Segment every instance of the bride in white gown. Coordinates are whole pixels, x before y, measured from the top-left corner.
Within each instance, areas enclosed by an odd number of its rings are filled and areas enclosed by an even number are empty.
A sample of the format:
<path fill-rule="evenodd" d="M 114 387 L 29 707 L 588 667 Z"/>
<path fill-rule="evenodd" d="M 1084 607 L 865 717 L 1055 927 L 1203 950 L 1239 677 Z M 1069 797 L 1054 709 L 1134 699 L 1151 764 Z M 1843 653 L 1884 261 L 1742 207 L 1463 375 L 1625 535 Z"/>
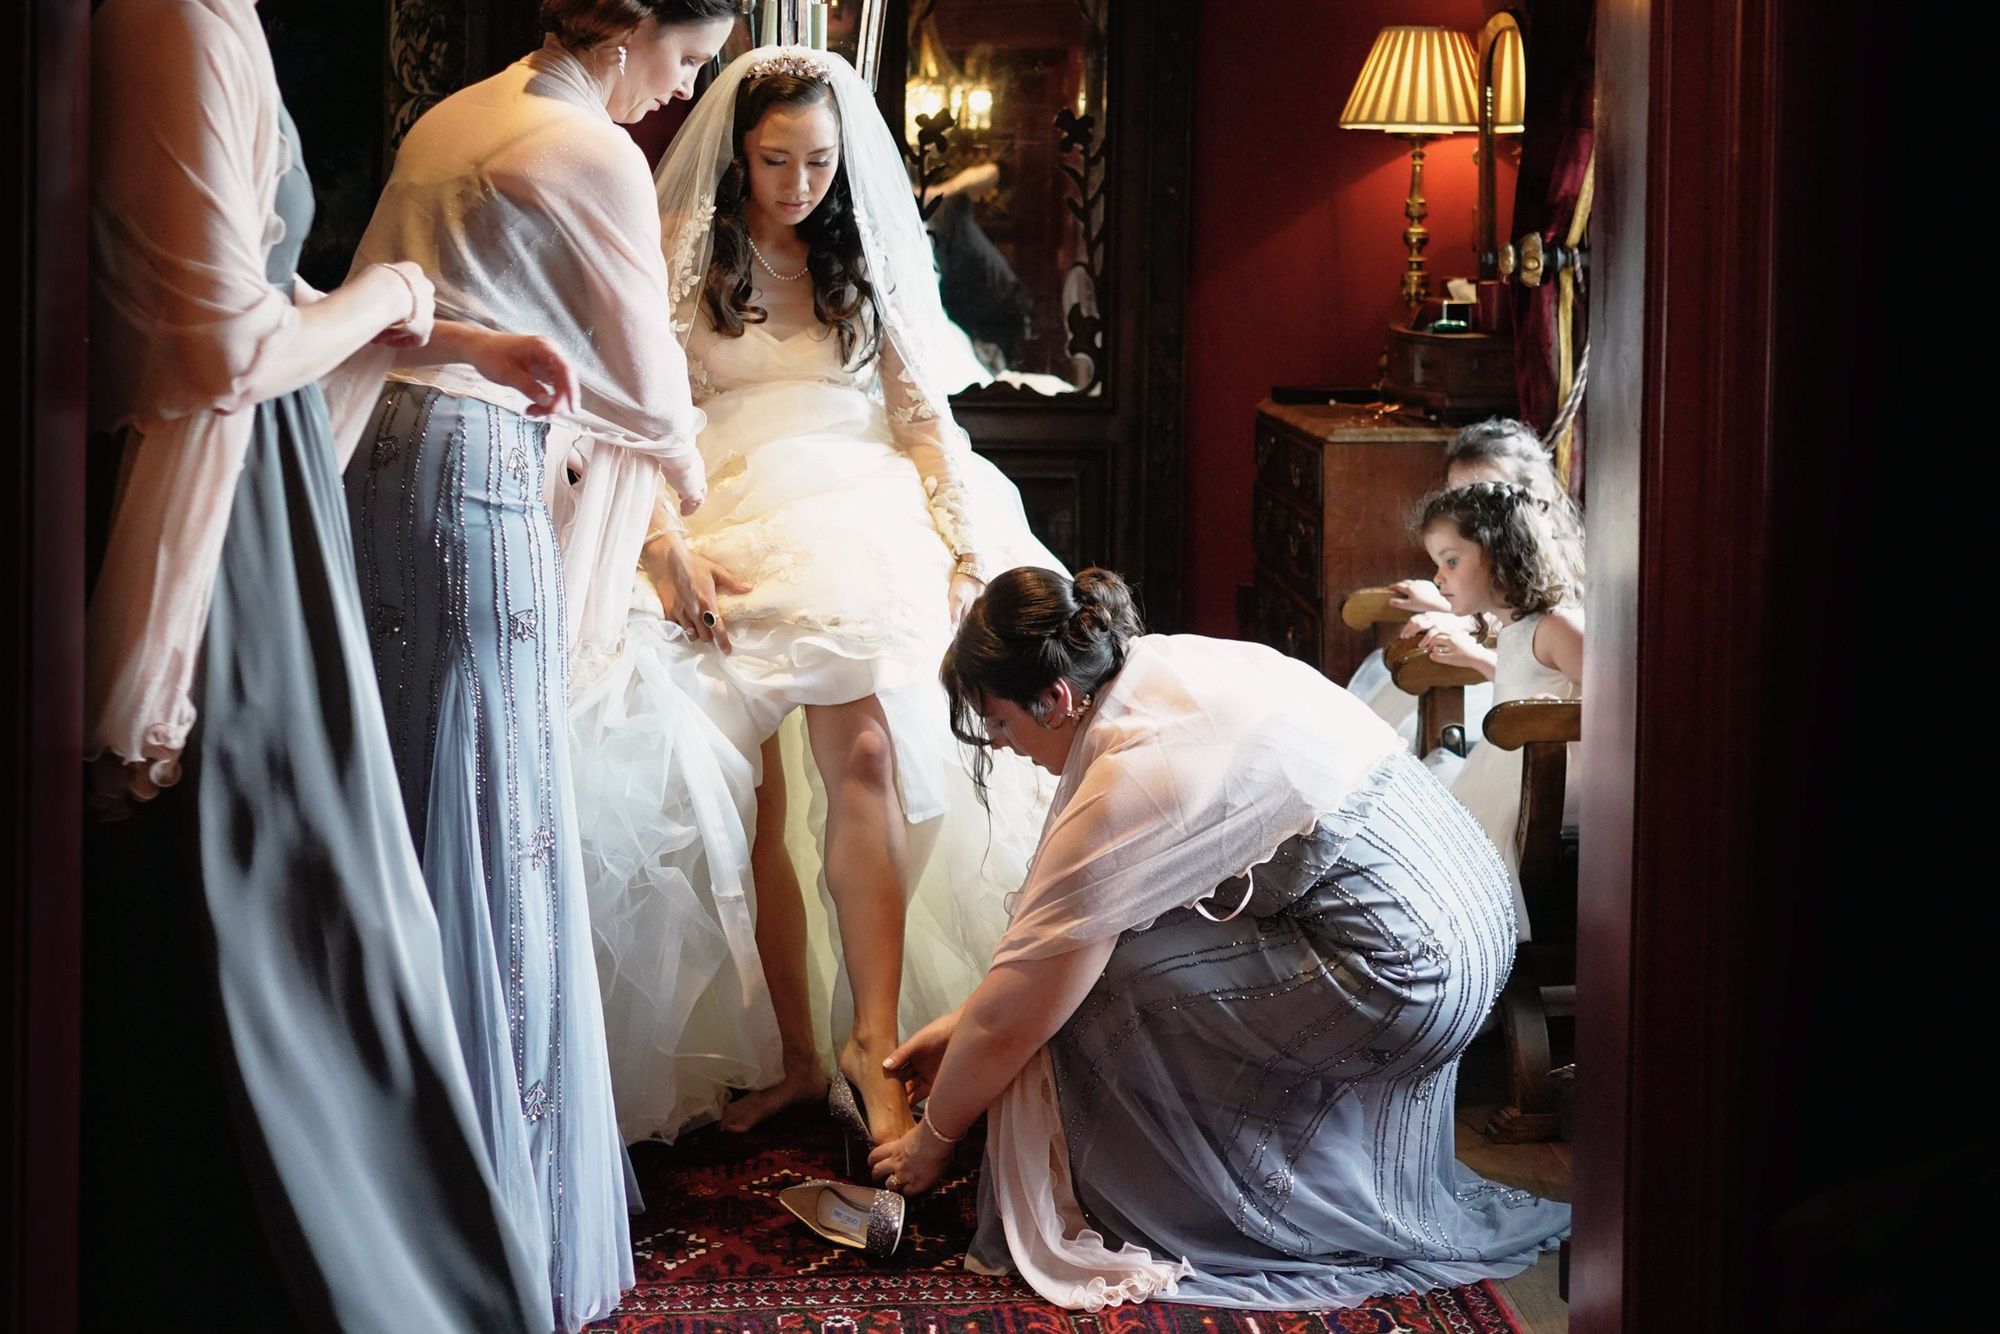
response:
<path fill-rule="evenodd" d="M 622 650 L 612 660 L 579 662 L 574 692 L 575 771 L 617 1106 L 626 1138 L 667 1137 L 711 1118 L 741 1130 L 788 1103 L 825 1096 L 829 1062 L 854 1083 L 874 1138 L 893 1138 L 912 1124 L 900 1086 L 880 1068 L 900 1037 L 959 1004 L 981 977 L 1042 822 L 1046 796 L 1025 764 L 992 775 L 987 808 L 974 793 L 967 756 L 950 732 L 937 668 L 958 616 L 999 569 L 1060 564 L 1029 532 L 1014 487 L 971 449 L 949 414 L 949 337 L 927 239 L 893 138 L 862 80 L 838 56 L 791 46 L 757 49 L 734 62 L 700 100 L 657 175 L 677 326 L 705 427 L 709 499 L 683 528 L 673 496 L 659 498 Z"/>

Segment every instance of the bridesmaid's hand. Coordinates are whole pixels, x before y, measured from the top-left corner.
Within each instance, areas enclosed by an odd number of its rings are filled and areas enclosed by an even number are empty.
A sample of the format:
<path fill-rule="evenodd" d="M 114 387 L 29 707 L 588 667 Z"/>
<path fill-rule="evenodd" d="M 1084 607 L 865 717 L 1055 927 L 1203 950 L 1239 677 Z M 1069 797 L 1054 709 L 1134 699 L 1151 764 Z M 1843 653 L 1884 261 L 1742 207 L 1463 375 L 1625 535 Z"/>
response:
<path fill-rule="evenodd" d="M 725 654 L 734 648 L 718 608 L 718 593 L 748 594 L 753 587 L 738 579 L 722 566 L 689 550 L 679 533 L 668 533 L 654 539 L 641 550 L 641 565 L 660 596 L 666 618 L 679 625 L 690 640 L 715 643 Z"/>
<path fill-rule="evenodd" d="M 573 366 L 555 342 L 545 336 L 508 334 L 484 330 L 472 347 L 475 368 L 489 381 L 519 391 L 528 401 L 526 415 L 537 418 L 574 410 L 579 391 Z"/>
<path fill-rule="evenodd" d="M 392 322 L 370 341 L 398 349 L 421 348 L 430 340 L 435 319 L 435 296 L 433 284 L 419 265 L 408 260 L 390 264 L 374 264 L 356 280 L 371 283 L 381 289 L 386 308 L 394 313 Z"/>
<path fill-rule="evenodd" d="M 886 1073 L 901 1080 L 910 1100 L 916 1102 L 928 1097 L 951 1038 L 959 1022 L 960 1011 L 952 1011 L 933 1020 L 904 1041 L 884 1062 Z"/>
<path fill-rule="evenodd" d="M 955 572 L 949 588 L 949 615 L 951 627 L 955 630 L 978 597 L 984 592 L 986 585 L 984 581 L 975 576 L 961 572 Z"/>
<path fill-rule="evenodd" d="M 920 1124 L 900 1138 L 875 1147 L 870 1154 L 870 1173 L 886 1188 L 907 1195 L 920 1194 L 933 1188 L 942 1177 L 950 1159 L 952 1149 Z"/>

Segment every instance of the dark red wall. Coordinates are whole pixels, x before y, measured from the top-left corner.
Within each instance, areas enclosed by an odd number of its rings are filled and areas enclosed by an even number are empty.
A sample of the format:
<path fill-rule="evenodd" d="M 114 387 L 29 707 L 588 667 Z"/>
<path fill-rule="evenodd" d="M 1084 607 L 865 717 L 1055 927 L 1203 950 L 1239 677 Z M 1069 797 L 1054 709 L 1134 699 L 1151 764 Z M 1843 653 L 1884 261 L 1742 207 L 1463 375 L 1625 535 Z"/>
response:
<path fill-rule="evenodd" d="M 1494 5 L 1477 0 L 1279 0 L 1254 6 L 1212 4 L 1200 6 L 1188 340 L 1189 541 L 1186 628 L 1200 633 L 1234 635 L 1236 586 L 1251 577 L 1252 432 L 1255 406 L 1273 384 L 1369 385 L 1375 382 L 1386 326 L 1403 313 L 1398 291 L 1405 252 L 1401 237 L 1409 173 L 1407 142 L 1379 132 L 1340 130 L 1336 121 L 1378 31 L 1389 24 L 1439 24 L 1475 34 Z M 1473 274 L 1474 134 L 1432 140 L 1424 171 L 1431 237 L 1426 253 L 1434 294 L 1445 277 Z M 1513 164 L 1501 152 L 1499 217 L 1511 215 Z"/>

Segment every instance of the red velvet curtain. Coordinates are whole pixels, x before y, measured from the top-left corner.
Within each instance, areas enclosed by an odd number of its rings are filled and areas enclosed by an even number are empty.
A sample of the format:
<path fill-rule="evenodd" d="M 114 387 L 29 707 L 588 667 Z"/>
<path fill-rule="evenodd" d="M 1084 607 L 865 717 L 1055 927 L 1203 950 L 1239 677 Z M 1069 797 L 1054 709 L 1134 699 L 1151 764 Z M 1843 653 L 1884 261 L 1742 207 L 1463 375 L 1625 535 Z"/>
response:
<path fill-rule="evenodd" d="M 1525 123 L 1511 229 L 1504 240 L 1518 241 L 1530 233 L 1539 234 L 1545 246 L 1565 244 L 1583 189 L 1593 150 L 1594 69 L 1594 0 L 1529 0 L 1521 17 L 1526 55 Z M 1558 366 L 1557 284 L 1552 273 L 1536 288 L 1514 288 L 1516 375 L 1521 418 L 1540 433 L 1546 433 L 1561 407 Z M 1579 355 L 1586 341 L 1585 301 L 1576 301 L 1571 346 Z M 1571 487 L 1580 497 L 1582 477 L 1581 432 L 1572 458 Z"/>

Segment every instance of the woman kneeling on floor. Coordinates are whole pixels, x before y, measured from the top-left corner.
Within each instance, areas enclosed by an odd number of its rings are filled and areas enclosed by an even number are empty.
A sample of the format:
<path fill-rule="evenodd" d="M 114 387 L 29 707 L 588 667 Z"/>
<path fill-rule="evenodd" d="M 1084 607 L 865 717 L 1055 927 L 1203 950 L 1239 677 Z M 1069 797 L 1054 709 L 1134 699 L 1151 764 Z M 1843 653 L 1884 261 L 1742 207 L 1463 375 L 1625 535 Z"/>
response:
<path fill-rule="evenodd" d="M 929 1108 L 913 1132 L 874 1151 L 873 1171 L 891 1190 L 925 1191 L 945 1172 L 953 1143 L 986 1113 L 987 1145 L 973 1268 L 1015 1267 L 1048 1300 L 1077 1309 L 1154 1298 L 1243 1307 L 1310 1309 L 1518 1273 L 1568 1231 L 1569 1207 L 1482 1180 L 1452 1156 L 1456 1062 L 1500 992 L 1512 961 L 1516 927 L 1508 874 L 1482 829 L 1365 706 L 1306 666 L 1262 646 L 1190 636 L 1143 636 L 1126 584 L 1102 569 L 1075 577 L 1023 567 L 998 577 L 964 618 L 942 668 L 958 734 L 974 747 L 1013 750 L 1061 777 L 1040 846 L 988 975 L 964 1006 L 915 1034 L 890 1060 Z"/>

